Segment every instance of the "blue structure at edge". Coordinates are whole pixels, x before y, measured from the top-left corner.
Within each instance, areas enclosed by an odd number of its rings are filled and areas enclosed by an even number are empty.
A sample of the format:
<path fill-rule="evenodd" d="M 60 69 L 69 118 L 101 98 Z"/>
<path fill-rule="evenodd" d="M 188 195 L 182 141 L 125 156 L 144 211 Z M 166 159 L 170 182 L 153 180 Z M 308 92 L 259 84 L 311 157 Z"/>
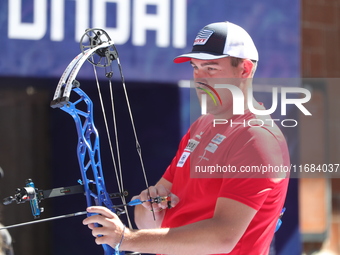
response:
<path fill-rule="evenodd" d="M 74 102 L 68 102 L 60 108 L 72 116 L 75 122 L 78 136 L 77 154 L 83 182 L 87 204 L 87 206 L 97 205 L 109 208 L 112 212 L 117 213 L 107 191 L 105 185 L 100 154 L 100 148 L 99 135 L 93 121 L 93 103 L 87 94 L 79 88 L 73 88 L 73 91 L 77 93 L 81 98 Z M 124 252 L 117 251 L 109 245 L 103 244 L 104 255 L 123 255 L 126 253 Z M 84 102 L 87 107 L 86 112 L 77 108 L 77 104 Z M 92 170 L 93 172 L 93 176 L 94 180 L 88 180 L 87 173 Z M 93 192 L 90 188 L 91 185 L 96 188 L 96 192 Z"/>

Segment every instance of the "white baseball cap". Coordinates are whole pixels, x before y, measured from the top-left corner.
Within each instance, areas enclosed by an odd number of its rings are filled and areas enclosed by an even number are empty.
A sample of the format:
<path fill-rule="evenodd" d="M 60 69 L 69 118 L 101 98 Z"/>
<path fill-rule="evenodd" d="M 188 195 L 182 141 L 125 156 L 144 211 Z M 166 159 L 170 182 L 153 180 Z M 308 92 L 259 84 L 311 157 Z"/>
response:
<path fill-rule="evenodd" d="M 194 41 L 192 51 L 189 53 L 180 55 L 174 59 L 174 63 L 181 63 L 189 61 L 193 58 L 195 59 L 208 60 L 223 58 L 229 56 L 245 59 L 248 59 L 258 61 L 258 53 L 253 41 L 249 34 L 241 27 L 230 22 L 223 22 L 213 23 L 206 26 L 199 31 Z"/>

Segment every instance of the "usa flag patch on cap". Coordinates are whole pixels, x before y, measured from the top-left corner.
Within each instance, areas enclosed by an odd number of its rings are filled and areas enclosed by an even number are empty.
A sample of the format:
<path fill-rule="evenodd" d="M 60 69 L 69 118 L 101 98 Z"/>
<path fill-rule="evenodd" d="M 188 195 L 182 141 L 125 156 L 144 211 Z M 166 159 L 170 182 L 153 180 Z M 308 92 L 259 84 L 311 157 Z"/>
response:
<path fill-rule="evenodd" d="M 194 41 L 194 46 L 197 45 L 204 45 L 210 37 L 214 32 L 213 30 L 206 29 L 202 29 L 197 35 Z"/>

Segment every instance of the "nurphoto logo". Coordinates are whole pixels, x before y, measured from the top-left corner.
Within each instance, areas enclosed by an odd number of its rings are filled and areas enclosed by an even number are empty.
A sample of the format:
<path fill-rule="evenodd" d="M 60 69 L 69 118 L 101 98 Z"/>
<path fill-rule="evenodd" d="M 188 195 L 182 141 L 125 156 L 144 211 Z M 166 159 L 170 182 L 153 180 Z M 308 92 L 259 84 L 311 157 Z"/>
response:
<path fill-rule="evenodd" d="M 278 106 L 278 99 L 280 93 L 281 109 L 281 115 L 286 117 L 287 113 L 287 105 L 294 105 L 305 115 L 312 115 L 306 108 L 303 104 L 308 102 L 311 98 L 311 94 L 309 90 L 299 87 L 273 87 L 271 95 L 272 101 L 272 106 L 268 109 L 256 109 L 253 104 L 252 96 L 247 96 L 247 104 L 249 111 L 256 115 L 269 115 L 273 113 L 277 110 Z M 197 88 L 203 90 L 206 94 L 201 94 L 201 114 L 203 115 L 207 114 L 207 96 L 208 94 L 216 106 L 218 100 L 221 106 L 222 105 L 222 101 L 216 90 L 222 88 L 229 89 L 232 95 L 233 103 L 233 115 L 245 115 L 245 97 L 241 89 L 234 85 L 226 84 L 217 84 L 213 87 L 206 84 L 203 84 L 211 90 L 199 87 Z M 281 120 L 281 124 L 286 127 L 294 127 L 297 125 L 297 121 L 293 119 L 284 119 L 286 120 Z M 213 124 L 224 124 L 228 123 L 228 120 L 220 119 L 215 119 Z M 303 95 L 298 98 L 288 98 L 287 95 L 293 93 Z M 248 95 L 253 95 L 253 89 L 248 87 Z M 268 121 L 274 122 L 275 121 L 280 121 L 277 119 L 268 119 Z M 264 124 L 264 120 L 257 120 L 257 123 L 260 122 Z M 288 121 L 294 123 L 293 125 L 287 125 Z M 254 120 L 251 120 L 247 122 L 254 122 Z M 252 125 L 248 123 L 250 126 Z"/>

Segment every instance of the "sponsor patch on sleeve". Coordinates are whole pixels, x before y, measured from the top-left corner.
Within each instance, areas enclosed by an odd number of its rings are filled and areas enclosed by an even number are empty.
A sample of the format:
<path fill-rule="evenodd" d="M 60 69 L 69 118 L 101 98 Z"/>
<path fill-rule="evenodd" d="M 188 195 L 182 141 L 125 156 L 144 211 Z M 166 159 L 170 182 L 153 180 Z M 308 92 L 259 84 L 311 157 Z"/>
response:
<path fill-rule="evenodd" d="M 185 151 L 188 151 L 193 152 L 198 145 L 199 143 L 200 142 L 193 139 L 190 139 L 188 142 L 187 147 L 186 145 Z"/>
<path fill-rule="evenodd" d="M 189 158 L 190 152 L 188 152 L 184 151 L 181 156 L 177 164 L 177 167 L 183 167 L 183 166 L 188 158 Z"/>

